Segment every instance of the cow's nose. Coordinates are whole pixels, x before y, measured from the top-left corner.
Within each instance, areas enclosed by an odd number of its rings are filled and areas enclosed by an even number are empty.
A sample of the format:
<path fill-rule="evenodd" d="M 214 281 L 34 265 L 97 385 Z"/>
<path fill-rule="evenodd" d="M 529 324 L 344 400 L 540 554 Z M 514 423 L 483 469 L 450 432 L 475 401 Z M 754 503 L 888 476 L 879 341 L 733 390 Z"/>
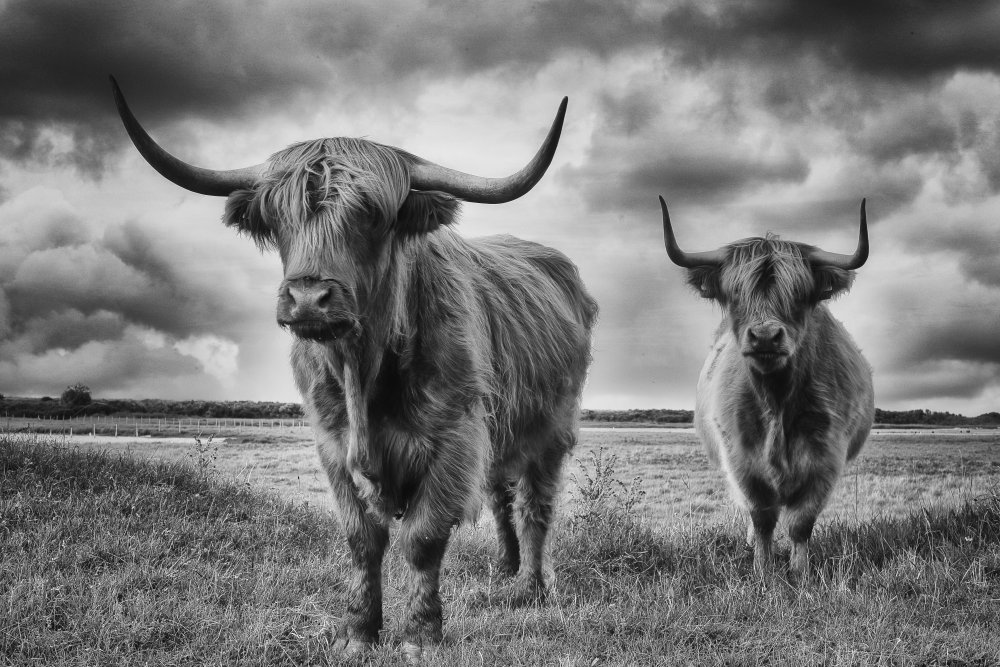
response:
<path fill-rule="evenodd" d="M 776 323 L 767 323 L 748 328 L 748 340 L 751 347 L 755 350 L 767 351 L 777 349 L 781 344 L 785 334 L 784 327 Z"/>
<path fill-rule="evenodd" d="M 293 286 L 288 288 L 288 296 L 294 309 L 324 313 L 328 311 L 332 302 L 332 288 L 323 286 L 307 287 L 297 287 Z"/>
<path fill-rule="evenodd" d="M 324 320 L 335 311 L 335 299 L 332 286 L 312 283 L 307 285 L 299 284 L 284 285 L 279 292 L 278 299 L 277 317 L 280 324 L 284 325 L 303 320 Z"/>

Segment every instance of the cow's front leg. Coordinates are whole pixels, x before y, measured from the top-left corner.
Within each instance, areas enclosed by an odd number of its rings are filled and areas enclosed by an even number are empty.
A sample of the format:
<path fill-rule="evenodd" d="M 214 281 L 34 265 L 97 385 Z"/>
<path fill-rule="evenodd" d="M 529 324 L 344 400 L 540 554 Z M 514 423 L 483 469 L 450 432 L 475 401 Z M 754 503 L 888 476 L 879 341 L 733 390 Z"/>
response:
<path fill-rule="evenodd" d="M 748 529 L 748 540 L 754 548 L 754 569 L 761 578 L 767 578 L 773 571 L 773 534 L 781 511 L 777 493 L 770 484 L 758 477 L 749 475 L 740 481 L 740 488 L 747 501 L 750 518 Z"/>
<path fill-rule="evenodd" d="M 792 542 L 792 548 L 790 560 L 790 571 L 800 582 L 805 580 L 809 573 L 809 541 L 814 525 L 816 517 L 812 516 L 799 515 L 789 521 L 789 536 Z"/>
<path fill-rule="evenodd" d="M 817 519 L 833 490 L 839 471 L 834 474 L 820 475 L 815 474 L 807 477 L 796 492 L 792 494 L 788 502 L 786 512 L 789 537 L 792 543 L 792 548 L 789 566 L 790 572 L 799 582 L 803 582 L 808 578 L 810 570 L 809 560 L 809 542 Z"/>
<path fill-rule="evenodd" d="M 341 655 L 355 655 L 375 643 L 383 626 L 382 605 L 382 562 L 389 535 L 387 524 L 372 517 L 357 496 L 356 490 L 347 476 L 330 473 L 334 494 L 338 515 L 347 540 L 351 557 L 351 567 L 348 577 L 347 606 L 345 615 L 334 636 L 333 651 Z"/>
<path fill-rule="evenodd" d="M 403 554 L 409 568 L 408 595 L 403 632 L 403 651 L 409 661 L 417 663 L 429 648 L 441 642 L 443 621 L 442 604 L 439 590 L 441 566 L 450 534 L 450 522 L 435 525 L 417 520 L 408 522 L 403 528 L 401 536 Z M 446 527 L 443 531 L 439 529 L 442 525 Z"/>

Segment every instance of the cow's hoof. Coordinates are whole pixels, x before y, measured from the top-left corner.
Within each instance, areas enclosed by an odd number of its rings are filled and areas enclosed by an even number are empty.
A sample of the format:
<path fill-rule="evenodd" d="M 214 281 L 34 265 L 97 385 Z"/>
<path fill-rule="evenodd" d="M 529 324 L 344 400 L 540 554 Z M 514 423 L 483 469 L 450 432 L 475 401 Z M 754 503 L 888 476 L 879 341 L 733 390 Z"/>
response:
<path fill-rule="evenodd" d="M 425 664 L 435 664 L 434 656 L 437 650 L 437 645 L 432 645 L 422 646 L 411 641 L 403 641 L 401 649 L 403 654 L 408 664 L 414 665 Z"/>
<path fill-rule="evenodd" d="M 791 580 L 795 583 L 801 585 L 808 582 L 810 575 L 810 565 L 808 547 L 800 544 L 793 544 L 789 567 Z"/>
<path fill-rule="evenodd" d="M 544 602 L 547 595 L 547 587 L 543 579 L 538 576 L 532 576 L 528 577 L 518 577 L 513 583 L 509 599 L 511 604 L 515 606 L 522 606 L 534 604 L 538 604 Z"/>
<path fill-rule="evenodd" d="M 420 664 L 423 656 L 423 651 L 421 646 L 410 642 L 403 642 L 402 647 L 402 652 L 408 664 Z"/>
<path fill-rule="evenodd" d="M 372 648 L 372 642 L 356 637 L 349 637 L 346 627 L 341 627 L 335 631 L 331 644 L 330 652 L 334 656 L 341 659 L 357 657 L 369 652 Z"/>
<path fill-rule="evenodd" d="M 788 584 L 794 587 L 803 587 L 808 586 L 811 580 L 811 572 L 809 568 L 799 569 L 792 567 L 788 570 L 787 578 Z"/>
<path fill-rule="evenodd" d="M 518 573 L 519 563 L 511 561 L 510 559 L 504 558 L 500 558 L 497 568 L 497 572 L 502 576 L 507 577 L 513 577 Z"/>
<path fill-rule="evenodd" d="M 332 650 L 333 655 L 342 658 L 350 658 L 360 656 L 372 649 L 370 644 L 361 640 L 344 638 L 343 640 L 336 640 L 333 645 Z"/>

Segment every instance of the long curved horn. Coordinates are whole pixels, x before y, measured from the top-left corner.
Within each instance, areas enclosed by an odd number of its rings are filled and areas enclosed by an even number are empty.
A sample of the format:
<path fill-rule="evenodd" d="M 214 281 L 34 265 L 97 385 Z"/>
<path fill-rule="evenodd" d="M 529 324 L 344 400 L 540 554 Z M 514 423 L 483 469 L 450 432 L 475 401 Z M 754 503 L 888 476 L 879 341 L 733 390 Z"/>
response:
<path fill-rule="evenodd" d="M 549 131 L 541 147 L 531 161 L 521 170 L 507 177 L 497 178 L 480 177 L 444 167 L 415 156 L 411 169 L 411 188 L 418 190 L 433 190 L 445 192 L 469 202 L 497 204 L 517 199 L 528 192 L 542 177 L 554 156 L 560 136 L 569 98 L 564 97 Z"/>
<path fill-rule="evenodd" d="M 671 260 L 677 265 L 684 268 L 692 268 L 700 266 L 716 266 L 721 265 L 725 258 L 724 252 L 721 250 L 692 253 L 683 252 L 678 246 L 672 228 L 666 204 L 664 198 L 660 195 L 659 200 L 661 207 L 663 221 L 664 241 L 667 253 Z"/>
<path fill-rule="evenodd" d="M 235 170 L 211 170 L 191 165 L 173 156 L 158 145 L 141 126 L 129 108 L 115 79 L 112 75 L 110 78 L 116 103 L 120 117 L 133 143 L 145 160 L 164 177 L 183 188 L 200 194 L 218 196 L 227 196 L 237 190 L 251 188 L 257 182 L 264 170 L 265 164 Z"/>
<path fill-rule="evenodd" d="M 864 198 L 861 203 L 860 216 L 860 228 L 858 245 L 853 255 L 849 255 L 829 252 L 816 248 L 809 253 L 809 259 L 813 265 L 830 266 L 848 270 L 854 270 L 864 265 L 869 255 L 869 244 L 866 214 L 866 202 Z"/>

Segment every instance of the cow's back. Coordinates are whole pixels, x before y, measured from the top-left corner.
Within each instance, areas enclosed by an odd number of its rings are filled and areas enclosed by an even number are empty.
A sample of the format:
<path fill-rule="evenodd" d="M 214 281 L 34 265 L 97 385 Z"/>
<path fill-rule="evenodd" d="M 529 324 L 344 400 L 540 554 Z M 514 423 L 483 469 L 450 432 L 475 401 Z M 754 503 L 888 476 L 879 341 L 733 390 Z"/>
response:
<path fill-rule="evenodd" d="M 563 409 L 566 402 L 577 403 L 590 361 L 591 334 L 597 315 L 597 304 L 586 291 L 575 265 L 563 254 L 549 247 L 508 236 L 494 236 L 468 241 L 472 260 L 477 266 L 474 285 L 487 320 L 492 357 L 493 381 L 492 409 L 499 429 L 513 432 L 530 430 L 534 424 Z"/>
<path fill-rule="evenodd" d="M 822 357 L 821 374 L 826 379 L 829 395 L 833 398 L 831 410 L 835 415 L 847 444 L 846 460 L 850 461 L 858 455 L 868 437 L 874 418 L 874 393 L 872 371 L 857 345 L 847 330 L 825 307 L 821 307 L 820 317 L 829 338 L 820 342 L 826 346 L 828 353 Z"/>

